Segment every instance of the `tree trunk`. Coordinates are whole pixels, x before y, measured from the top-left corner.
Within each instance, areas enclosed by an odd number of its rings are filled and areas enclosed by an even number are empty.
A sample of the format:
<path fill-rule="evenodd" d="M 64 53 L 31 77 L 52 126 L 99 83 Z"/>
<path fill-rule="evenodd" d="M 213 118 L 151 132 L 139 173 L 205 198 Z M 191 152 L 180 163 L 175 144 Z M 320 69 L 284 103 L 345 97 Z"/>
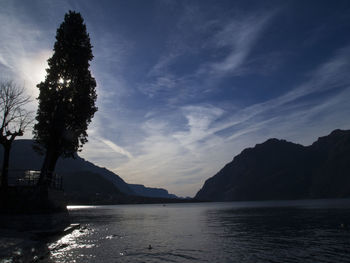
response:
<path fill-rule="evenodd" d="M 54 173 L 55 168 L 59 155 L 57 152 L 54 147 L 49 147 L 46 152 L 43 164 L 41 169 L 38 185 L 45 185 L 47 186 L 51 184 L 52 176 L 53 171 Z"/>
<path fill-rule="evenodd" d="M 3 188 L 7 188 L 8 186 L 8 174 L 9 160 L 10 154 L 11 144 L 4 144 L 4 149 L 3 164 L 1 176 L 1 187 Z"/>
<path fill-rule="evenodd" d="M 53 172 L 54 174 L 56 164 L 59 156 L 57 153 L 54 153 L 48 165 L 48 170 L 47 177 L 50 184 L 51 186 L 53 182 L 52 183 L 53 177 Z"/>

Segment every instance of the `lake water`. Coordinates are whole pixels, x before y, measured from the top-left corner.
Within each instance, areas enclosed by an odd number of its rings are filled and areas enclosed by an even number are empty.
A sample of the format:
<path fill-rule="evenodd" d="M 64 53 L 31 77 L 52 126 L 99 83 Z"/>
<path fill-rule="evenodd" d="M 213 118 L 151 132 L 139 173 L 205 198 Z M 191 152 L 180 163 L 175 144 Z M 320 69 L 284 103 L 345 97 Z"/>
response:
<path fill-rule="evenodd" d="M 51 251 L 50 262 L 211 262 L 350 262 L 350 200 L 308 200 L 302 201 L 206 203 L 184 204 L 150 205 L 99 206 L 93 207 L 69 207 L 73 223 L 79 223 L 87 227 L 75 231 L 56 242 L 48 244 Z"/>

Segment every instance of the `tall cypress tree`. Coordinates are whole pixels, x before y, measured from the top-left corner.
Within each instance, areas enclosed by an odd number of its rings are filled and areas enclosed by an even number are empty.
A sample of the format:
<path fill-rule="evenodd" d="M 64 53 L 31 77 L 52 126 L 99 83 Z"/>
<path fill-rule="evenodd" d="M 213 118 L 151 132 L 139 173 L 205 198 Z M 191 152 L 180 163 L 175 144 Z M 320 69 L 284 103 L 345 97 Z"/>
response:
<path fill-rule="evenodd" d="M 57 161 L 60 156 L 67 157 L 74 157 L 74 153 L 80 150 L 83 145 L 87 142 L 87 128 L 97 109 L 95 102 L 97 97 L 95 89 L 96 85 L 96 81 L 91 75 L 89 68 L 89 62 L 93 59 L 92 48 L 83 18 L 80 14 L 70 10 L 64 17 L 64 21 L 57 30 L 56 39 L 52 56 L 48 61 L 48 65 L 47 74 L 45 80 L 36 86 L 41 90 L 38 98 L 39 102 L 36 119 L 37 122 L 34 127 L 34 137 L 41 151 L 45 153 L 44 161 L 42 166 L 39 184 L 43 184 L 51 179 L 51 172 L 53 172 Z"/>

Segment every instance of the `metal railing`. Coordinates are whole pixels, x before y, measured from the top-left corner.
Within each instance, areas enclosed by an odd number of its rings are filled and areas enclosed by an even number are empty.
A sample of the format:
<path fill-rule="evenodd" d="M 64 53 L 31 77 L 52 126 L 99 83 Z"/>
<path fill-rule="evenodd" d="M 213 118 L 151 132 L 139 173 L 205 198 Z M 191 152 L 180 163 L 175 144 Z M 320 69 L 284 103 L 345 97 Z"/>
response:
<path fill-rule="evenodd" d="M 11 186 L 34 186 L 38 185 L 38 183 L 40 176 L 40 171 L 32 170 L 13 169 L 9 169 L 8 172 L 8 185 Z M 54 172 L 49 173 L 49 175 L 52 175 L 46 178 L 46 183 L 48 187 L 58 190 L 62 190 L 63 188 L 63 178 Z"/>

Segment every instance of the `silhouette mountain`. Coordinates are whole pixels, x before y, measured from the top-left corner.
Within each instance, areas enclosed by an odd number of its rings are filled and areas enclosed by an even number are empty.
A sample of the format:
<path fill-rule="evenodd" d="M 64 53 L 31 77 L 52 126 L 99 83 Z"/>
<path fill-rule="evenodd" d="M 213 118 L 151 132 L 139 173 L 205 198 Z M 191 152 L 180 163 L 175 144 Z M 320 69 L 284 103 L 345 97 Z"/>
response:
<path fill-rule="evenodd" d="M 151 197 L 171 198 L 178 198 L 177 196 L 173 194 L 169 194 L 167 190 L 161 188 L 157 188 L 145 187 L 144 185 L 136 184 L 128 184 L 129 188 L 136 194 L 140 196 Z"/>
<path fill-rule="evenodd" d="M 350 197 L 350 130 L 335 130 L 330 135 L 320 138 L 311 145 L 307 147 L 282 140 L 274 139 L 270 139 L 261 144 L 257 144 L 254 148 L 249 148 L 245 149 L 215 175 L 207 180 L 200 191 L 196 194 L 195 198 L 201 200 L 220 201 L 292 199 L 315 198 L 339 198 Z"/>
<path fill-rule="evenodd" d="M 121 177 L 105 168 L 101 168 L 86 160 L 76 155 L 75 159 L 69 158 L 64 159 L 60 158 L 57 163 L 56 172 L 63 177 L 63 187 L 68 198 L 76 203 L 95 203 L 99 201 L 113 201 L 122 199 L 124 203 L 129 201 L 127 196 L 141 196 L 155 198 L 178 198 L 174 195 L 170 194 L 164 189 L 149 188 L 142 185 L 135 186 L 127 184 Z M 11 148 L 10 164 L 9 168 L 14 172 L 17 170 L 40 170 L 44 158 L 33 150 L 33 140 L 14 140 L 12 150 Z M 1 163 L 3 152 L 1 148 L 0 153 L 0 163 Z M 138 201 L 133 198 L 136 203 Z"/>

